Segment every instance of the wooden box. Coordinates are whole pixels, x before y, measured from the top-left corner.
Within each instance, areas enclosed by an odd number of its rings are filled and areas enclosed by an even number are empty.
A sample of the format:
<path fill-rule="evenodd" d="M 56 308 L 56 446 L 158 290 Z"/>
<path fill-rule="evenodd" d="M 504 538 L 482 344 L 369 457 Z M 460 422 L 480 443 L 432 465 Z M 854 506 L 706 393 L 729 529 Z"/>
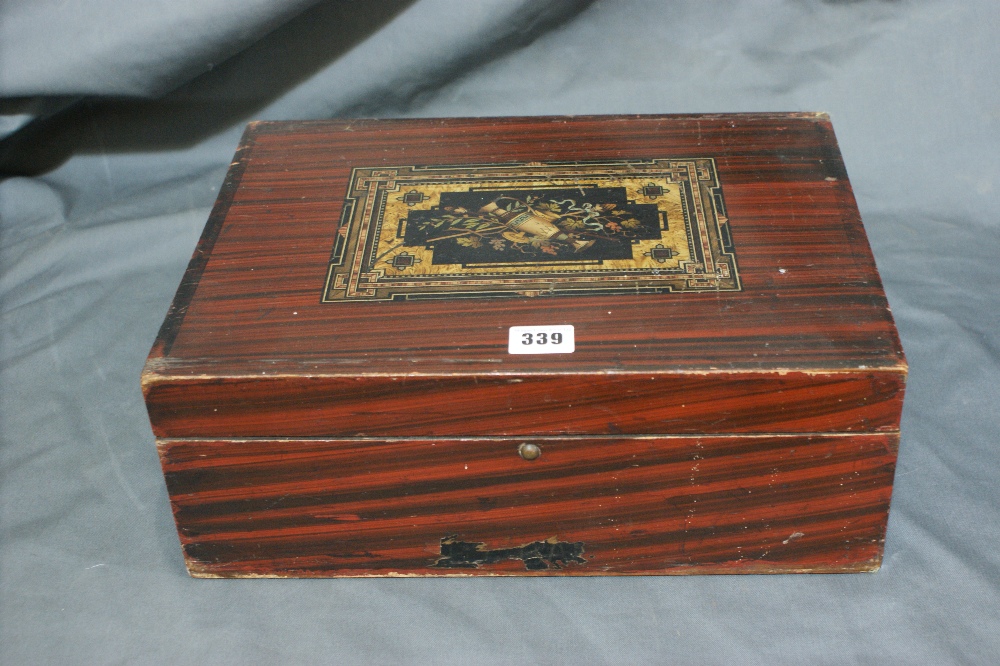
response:
<path fill-rule="evenodd" d="M 194 576 L 547 575 L 829 572 L 874 571 L 882 558 L 907 367 L 829 120 L 824 114 L 729 115 L 262 122 L 250 125 L 143 373 L 143 387 L 189 572 Z"/>

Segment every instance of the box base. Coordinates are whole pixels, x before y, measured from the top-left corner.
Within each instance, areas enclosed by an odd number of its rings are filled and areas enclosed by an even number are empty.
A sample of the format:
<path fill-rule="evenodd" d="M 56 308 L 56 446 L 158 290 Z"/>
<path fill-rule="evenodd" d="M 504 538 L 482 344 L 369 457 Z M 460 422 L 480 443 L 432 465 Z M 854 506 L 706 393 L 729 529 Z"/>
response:
<path fill-rule="evenodd" d="M 188 569 L 195 577 L 490 576 L 852 572 L 876 571 L 881 562 L 898 442 L 898 434 L 606 437 L 532 438 L 542 455 L 527 461 L 517 452 L 524 439 L 440 439 L 160 440 L 158 444 Z"/>

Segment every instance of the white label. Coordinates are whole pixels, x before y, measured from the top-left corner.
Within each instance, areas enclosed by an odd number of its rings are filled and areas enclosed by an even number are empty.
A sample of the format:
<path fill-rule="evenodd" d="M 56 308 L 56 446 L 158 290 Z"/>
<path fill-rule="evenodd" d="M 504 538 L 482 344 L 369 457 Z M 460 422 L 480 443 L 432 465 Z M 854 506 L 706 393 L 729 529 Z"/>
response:
<path fill-rule="evenodd" d="M 510 354 L 540 354 L 571 353 L 575 351 L 574 329 L 573 325 L 552 325 L 550 326 L 512 326 L 509 330 L 509 343 L 508 350 Z"/>

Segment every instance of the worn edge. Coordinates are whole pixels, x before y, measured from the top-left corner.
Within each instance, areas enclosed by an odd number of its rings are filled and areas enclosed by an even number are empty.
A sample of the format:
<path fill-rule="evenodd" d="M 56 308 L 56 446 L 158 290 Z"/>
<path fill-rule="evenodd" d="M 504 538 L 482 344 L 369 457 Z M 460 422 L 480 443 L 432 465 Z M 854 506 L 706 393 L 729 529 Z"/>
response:
<path fill-rule="evenodd" d="M 473 124 L 492 121 L 498 124 L 512 124 L 529 121 L 542 122 L 563 122 L 569 120 L 585 122 L 594 121 L 672 120 L 676 121 L 714 119 L 773 120 L 798 120 L 831 123 L 828 112 L 816 111 L 812 112 L 794 111 L 782 112 L 763 112 L 705 113 L 685 114 L 590 114 L 495 116 L 468 116 L 413 118 L 378 118 L 368 117 L 302 120 L 289 121 L 285 120 L 259 121 L 257 125 L 259 134 L 276 134 L 288 131 L 301 131 L 305 129 L 314 129 L 318 131 L 340 128 L 350 128 L 356 124 L 390 126 L 403 126 L 421 123 L 445 125 L 450 124 L 454 125 Z"/>
<path fill-rule="evenodd" d="M 857 227 L 861 236 L 855 246 L 866 252 L 872 267 L 877 287 L 885 300 L 885 312 L 889 321 L 890 342 L 893 347 L 900 367 L 905 379 L 908 372 L 908 365 L 896 324 L 874 254 L 854 192 L 844 159 L 829 114 L 825 113 L 816 113 L 817 131 L 828 133 L 829 141 L 822 142 L 830 151 L 830 157 L 836 160 L 844 178 L 838 184 L 843 190 L 847 206 L 857 217 Z"/>

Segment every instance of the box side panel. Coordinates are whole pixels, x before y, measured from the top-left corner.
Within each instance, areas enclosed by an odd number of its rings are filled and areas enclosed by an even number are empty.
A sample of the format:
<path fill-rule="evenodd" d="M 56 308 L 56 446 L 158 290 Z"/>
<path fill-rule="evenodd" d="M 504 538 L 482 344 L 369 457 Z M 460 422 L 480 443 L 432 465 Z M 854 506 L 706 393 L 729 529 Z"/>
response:
<path fill-rule="evenodd" d="M 602 375 L 390 377 L 270 377 L 169 379 L 147 385 L 146 398 L 155 434 L 160 437 L 200 437 L 507 436 L 577 434 L 611 435 L 765 433 L 881 432 L 898 430 L 903 394 L 904 376 L 896 372 L 816 375 L 801 373 L 770 374 L 732 373 L 682 375 L 606 374 Z"/>
<path fill-rule="evenodd" d="M 881 559 L 898 442 L 898 435 L 532 439 L 542 454 L 531 461 L 521 457 L 518 439 L 158 441 L 180 537 L 190 572 L 199 577 L 281 576 L 294 577 L 415 575 L 564 575 L 826 572 L 877 570 Z"/>

